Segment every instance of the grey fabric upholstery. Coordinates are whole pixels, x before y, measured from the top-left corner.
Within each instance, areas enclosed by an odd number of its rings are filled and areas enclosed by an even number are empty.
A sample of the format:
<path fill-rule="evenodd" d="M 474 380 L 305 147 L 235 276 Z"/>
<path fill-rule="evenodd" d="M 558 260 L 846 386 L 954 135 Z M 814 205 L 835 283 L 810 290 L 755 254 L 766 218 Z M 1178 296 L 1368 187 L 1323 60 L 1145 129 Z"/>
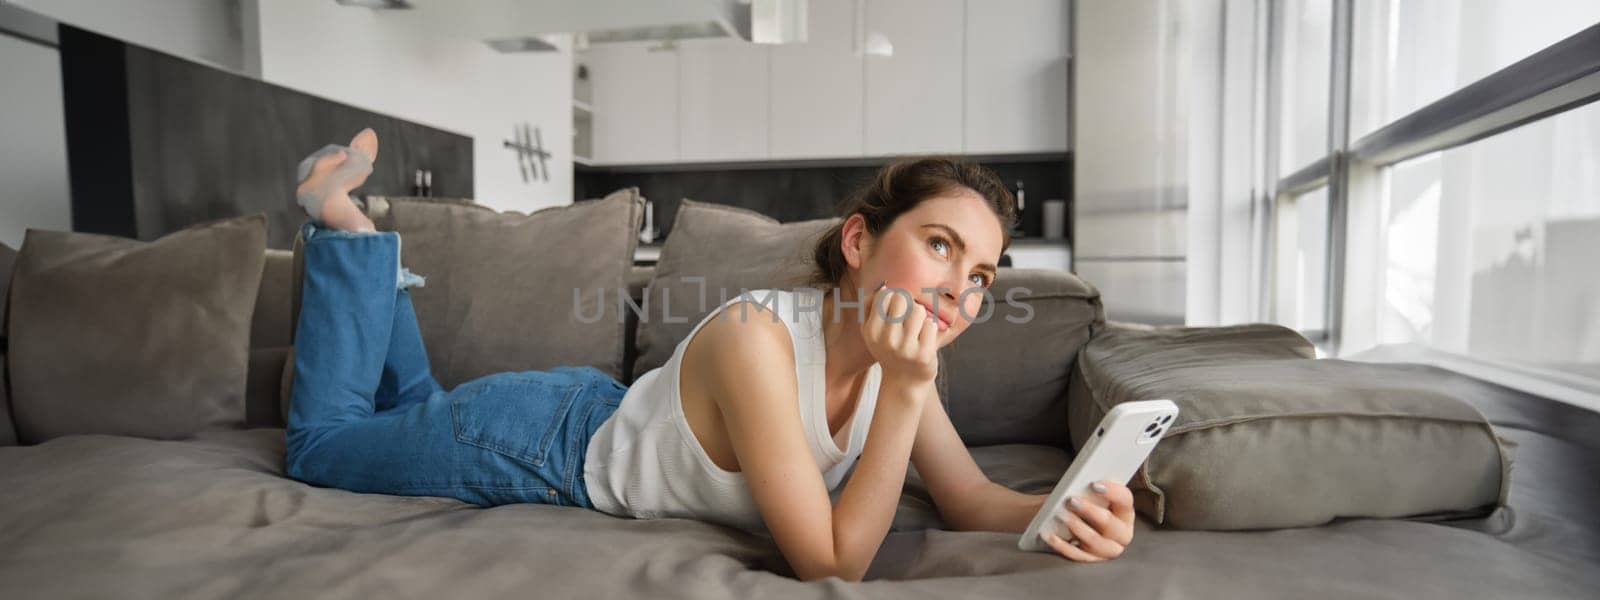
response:
<path fill-rule="evenodd" d="M 1273 324 L 1207 328 L 1111 329 L 1096 336 L 1080 354 L 1069 421 L 1075 446 L 1082 447 L 1103 415 L 1118 404 L 1135 400 L 1170 399 L 1182 411 L 1132 482 L 1139 510 L 1159 523 L 1182 529 L 1253 529 L 1316 526 L 1340 517 L 1396 517 L 1441 518 L 1483 514 L 1505 501 L 1512 455 L 1472 401 L 1502 393 L 1496 387 L 1422 365 L 1384 365 L 1315 358 L 1311 344 L 1291 330 Z"/>
<path fill-rule="evenodd" d="M 770 217 L 746 209 L 685 199 L 677 210 L 672 231 L 666 240 L 644 296 L 648 303 L 637 333 L 637 359 L 630 369 L 633 379 L 664 364 L 678 345 L 701 319 L 725 300 L 738 296 L 742 291 L 769 288 L 790 290 L 804 285 L 811 267 L 810 254 L 822 234 L 838 219 L 821 219 L 783 224 Z"/>
<path fill-rule="evenodd" d="M 1042 444 L 1069 449 L 1066 402 L 1070 375 L 1079 350 L 1105 322 L 1098 289 L 1072 274 L 1058 270 L 1000 268 L 992 287 L 993 309 L 988 320 L 977 321 L 941 351 L 941 394 L 950 417 L 966 444 L 973 446 L 1012 443 Z"/>
<path fill-rule="evenodd" d="M 1119 559 L 1095 566 L 1016 549 L 1016 534 L 922 529 L 940 524 L 913 469 L 898 513 L 864 582 L 798 582 L 771 541 L 731 528 L 684 519 L 630 520 L 580 508 L 525 504 L 484 509 L 451 499 L 360 494 L 310 486 L 283 477 L 283 431 L 275 429 L 206 433 L 191 441 L 173 443 L 118 436 L 69 436 L 35 446 L 0 449 L 0 581 L 0 597 L 465 597 L 900 598 L 1044 598 L 1060 596 L 1122 598 L 1589 598 L 1600 583 L 1600 525 L 1590 516 L 1600 499 L 1600 481 L 1577 475 L 1600 470 L 1600 453 L 1590 440 L 1560 436 L 1596 430 L 1595 414 L 1531 398 L 1489 398 L 1506 404 L 1484 410 L 1533 456 L 1516 470 L 1509 506 L 1485 518 L 1439 523 L 1384 519 L 1345 519 L 1320 527 L 1250 532 L 1185 531 L 1159 528 L 1140 518 L 1134 542 Z M 972 448 L 974 459 L 989 478 L 1013 490 L 1045 493 L 1070 461 L 1066 452 L 1045 446 L 1005 445 Z"/>
<path fill-rule="evenodd" d="M 279 348 L 292 345 L 290 320 L 293 276 L 293 252 L 288 250 L 269 249 L 265 251 L 262 275 L 251 319 L 250 343 L 251 349 L 270 348 Z"/>
<path fill-rule="evenodd" d="M 266 218 L 257 214 L 195 225 L 150 242 L 112 236 L 29 229 L 19 254 L 12 283 L 8 361 L 13 410 L 19 441 L 31 444 L 65 435 L 94 433 L 182 439 L 201 431 L 238 427 L 244 424 L 250 324 L 264 261 Z"/>
<path fill-rule="evenodd" d="M 246 393 L 246 425 L 253 427 L 282 427 L 284 422 L 279 410 L 280 398 L 280 385 L 286 359 L 292 345 L 290 317 L 293 298 L 293 251 L 269 249 L 265 253 L 263 271 L 251 323 L 249 366 Z"/>

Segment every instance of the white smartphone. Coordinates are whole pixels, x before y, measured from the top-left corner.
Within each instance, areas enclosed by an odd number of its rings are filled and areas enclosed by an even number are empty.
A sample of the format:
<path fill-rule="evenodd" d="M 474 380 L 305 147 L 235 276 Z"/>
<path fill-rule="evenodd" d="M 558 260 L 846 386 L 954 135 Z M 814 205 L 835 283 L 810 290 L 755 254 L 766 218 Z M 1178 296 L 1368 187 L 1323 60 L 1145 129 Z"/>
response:
<path fill-rule="evenodd" d="M 1069 510 L 1063 505 L 1069 497 L 1090 495 L 1089 486 L 1096 481 L 1111 480 L 1126 484 L 1173 423 L 1179 411 L 1178 407 L 1168 399 L 1120 403 L 1109 411 L 1066 471 L 1018 541 L 1020 550 L 1055 553 L 1053 549 L 1040 538 L 1040 533 L 1053 533 L 1065 541 L 1074 538 L 1068 527 L 1055 517 Z"/>

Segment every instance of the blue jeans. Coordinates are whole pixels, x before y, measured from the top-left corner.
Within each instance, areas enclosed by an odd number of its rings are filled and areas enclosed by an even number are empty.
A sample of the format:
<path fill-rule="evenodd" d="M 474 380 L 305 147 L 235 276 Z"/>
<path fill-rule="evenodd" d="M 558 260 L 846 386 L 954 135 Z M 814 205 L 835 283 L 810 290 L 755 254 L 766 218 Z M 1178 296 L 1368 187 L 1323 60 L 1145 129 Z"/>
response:
<path fill-rule="evenodd" d="M 329 229 L 310 222 L 302 227 L 304 267 L 301 309 L 294 339 L 294 379 L 286 435 L 286 466 L 289 476 L 311 484 L 360 492 L 451 497 L 485 506 L 527 502 L 593 508 L 583 480 L 584 456 L 593 433 L 617 409 L 627 388 L 593 367 L 559 367 L 546 371 L 505 372 L 482 376 L 444 392 L 432 375 L 407 287 L 420 279 L 400 266 L 400 238 L 397 232 L 351 232 Z"/>

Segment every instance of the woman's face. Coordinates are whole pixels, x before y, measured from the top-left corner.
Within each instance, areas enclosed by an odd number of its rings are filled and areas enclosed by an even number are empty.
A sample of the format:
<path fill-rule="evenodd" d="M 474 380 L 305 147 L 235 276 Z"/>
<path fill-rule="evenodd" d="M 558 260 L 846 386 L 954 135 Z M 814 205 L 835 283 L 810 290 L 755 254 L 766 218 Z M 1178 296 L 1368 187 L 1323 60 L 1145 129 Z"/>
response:
<path fill-rule="evenodd" d="M 878 282 L 887 281 L 888 287 L 903 290 L 939 318 L 939 343 L 941 347 L 953 340 L 979 316 L 984 296 L 983 289 L 993 284 L 1003 240 L 999 219 L 976 192 L 962 188 L 926 200 L 896 219 L 882 235 L 875 238 L 865 230 L 864 218 L 855 214 L 845 223 L 843 240 L 855 287 L 861 287 L 869 296 Z"/>

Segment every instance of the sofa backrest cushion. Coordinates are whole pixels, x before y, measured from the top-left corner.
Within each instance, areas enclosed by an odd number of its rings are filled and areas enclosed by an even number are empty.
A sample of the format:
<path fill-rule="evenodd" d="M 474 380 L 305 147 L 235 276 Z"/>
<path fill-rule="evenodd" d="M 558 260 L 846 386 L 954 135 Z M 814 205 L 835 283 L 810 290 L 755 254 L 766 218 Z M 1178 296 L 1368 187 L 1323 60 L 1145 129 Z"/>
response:
<path fill-rule="evenodd" d="M 283 427 L 283 422 L 280 411 L 280 385 L 286 359 L 292 344 L 290 315 L 292 310 L 293 284 L 293 251 L 268 248 L 265 253 L 265 259 L 251 324 L 249 368 L 246 395 L 246 422 L 249 427 Z"/>
<path fill-rule="evenodd" d="M 263 268 L 267 221 L 260 213 L 195 225 L 149 242 L 113 236 L 29 229 L 25 235 L 12 282 L 8 362 L 14 418 L 21 443 L 35 443 L 70 434 L 102 433 L 167 439 L 184 438 L 203 431 L 243 426 L 251 320 Z"/>
<path fill-rule="evenodd" d="M 409 290 L 433 373 L 440 385 L 447 390 L 477 377 L 503 371 L 545 370 L 559 366 L 591 366 L 621 380 L 625 331 L 617 291 L 625 289 L 642 220 L 642 199 L 635 188 L 622 189 L 601 199 L 542 209 L 529 214 L 495 211 L 480 205 L 389 199 L 386 217 L 373 221 L 402 235 L 401 263 L 426 282 Z M 280 399 L 286 411 L 293 382 L 293 356 L 286 361 Z M 291 317 L 298 319 L 297 293 Z M 302 251 L 303 241 L 296 239 L 296 254 Z M 295 270 L 303 268 L 297 255 Z"/>
<path fill-rule="evenodd" d="M 663 365 L 690 330 L 714 308 L 745 290 L 768 289 L 791 289 L 802 285 L 811 267 L 810 252 L 823 233 L 839 220 L 833 218 L 786 223 L 747 209 L 683 199 L 650 280 L 640 310 L 637 340 L 637 358 L 630 371 L 630 380 Z"/>
<path fill-rule="evenodd" d="M 258 292 L 252 315 L 250 337 L 250 347 L 254 349 L 286 347 L 292 345 L 290 315 L 292 310 L 293 252 L 289 250 L 267 249 L 264 254 L 264 263 Z"/>
<path fill-rule="evenodd" d="M 999 269 L 988 299 L 970 327 L 941 351 L 941 395 L 949 415 L 967 446 L 979 446 L 1010 443 L 1031 443 L 1070 448 L 1066 397 L 1073 366 L 1079 351 L 1105 322 L 1098 289 L 1067 271 L 1003 267 Z"/>

